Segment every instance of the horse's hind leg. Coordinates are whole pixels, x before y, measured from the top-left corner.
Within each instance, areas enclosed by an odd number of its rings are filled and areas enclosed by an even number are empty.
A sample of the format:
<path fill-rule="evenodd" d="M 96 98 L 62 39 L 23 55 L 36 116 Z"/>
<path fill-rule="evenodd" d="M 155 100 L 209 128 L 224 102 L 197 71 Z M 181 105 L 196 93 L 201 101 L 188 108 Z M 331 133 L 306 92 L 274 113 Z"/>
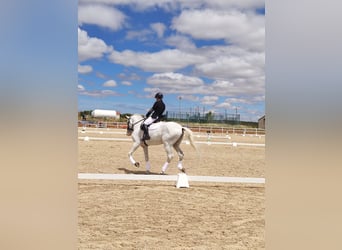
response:
<path fill-rule="evenodd" d="M 177 153 L 179 157 L 179 162 L 178 160 L 177 168 L 183 172 L 185 172 L 185 170 L 182 165 L 182 161 L 184 157 L 184 154 L 180 147 L 180 143 L 181 142 L 177 143 L 173 146 Z"/>
<path fill-rule="evenodd" d="M 166 170 L 167 170 L 168 166 L 171 161 L 173 157 L 172 147 L 168 143 L 164 143 L 164 147 L 167 154 L 167 159 L 162 168 L 162 170 L 161 174 L 165 174 Z"/>

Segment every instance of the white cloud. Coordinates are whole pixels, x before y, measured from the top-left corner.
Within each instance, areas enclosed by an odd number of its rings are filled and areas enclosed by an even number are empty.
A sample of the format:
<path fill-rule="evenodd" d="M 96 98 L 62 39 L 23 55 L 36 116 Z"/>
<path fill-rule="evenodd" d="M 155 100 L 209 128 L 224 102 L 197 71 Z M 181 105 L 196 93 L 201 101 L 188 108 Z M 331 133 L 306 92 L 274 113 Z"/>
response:
<path fill-rule="evenodd" d="M 255 14 L 251 12 L 249 13 L 236 11 L 225 11 L 219 10 L 205 9 L 203 10 L 188 10 L 184 11 L 177 17 L 173 19 L 171 28 L 177 31 L 191 36 L 196 39 L 214 40 L 223 39 L 228 43 L 233 43 L 248 49 L 263 51 L 264 49 L 264 38 L 265 34 L 264 21 L 265 20 L 264 16 Z"/>
<path fill-rule="evenodd" d="M 167 38 L 166 39 L 166 44 L 172 46 L 173 46 L 178 49 L 185 51 L 189 51 L 197 49 L 196 48 L 196 46 L 188 37 L 180 35 L 174 35 Z"/>
<path fill-rule="evenodd" d="M 92 72 L 93 70 L 92 66 L 88 65 L 80 65 L 79 63 L 78 68 L 78 73 L 82 74 L 86 74 Z"/>
<path fill-rule="evenodd" d="M 158 23 L 153 23 L 150 25 L 151 29 L 157 33 L 158 38 L 162 38 L 166 29 L 166 27 L 163 23 L 157 22 Z"/>
<path fill-rule="evenodd" d="M 215 79 L 219 79 L 250 78 L 258 77 L 264 75 L 263 66 L 256 63 L 250 57 L 258 56 L 263 57 L 263 54 L 258 55 L 249 53 L 251 54 L 243 56 L 233 56 L 225 54 L 221 55 L 217 55 L 217 57 L 204 63 L 195 65 L 195 69 L 197 70 L 207 77 L 211 77 Z"/>
<path fill-rule="evenodd" d="M 195 91 L 198 94 L 214 93 L 220 96 L 230 96 L 245 93 L 249 95 L 256 94 L 264 94 L 265 88 L 264 63 L 264 53 L 254 52 L 249 51 L 233 46 L 209 46 L 201 48 L 194 48 L 185 52 L 179 49 L 169 50 L 165 50 L 153 53 L 128 51 L 119 52 L 115 51 L 110 55 L 110 59 L 114 62 L 129 66 L 134 66 L 142 69 L 146 71 L 159 72 L 148 78 L 147 83 L 166 90 L 170 93 L 176 93 L 189 94 Z M 173 72 L 188 66 L 194 66 L 193 76 L 186 76 L 182 74 Z M 203 76 L 209 79 L 213 79 L 214 82 L 205 84 L 201 79 Z M 193 83 L 200 84 L 193 90 Z M 171 71 L 173 73 L 166 73 Z"/>
<path fill-rule="evenodd" d="M 80 3 L 94 3 L 94 2 L 103 4 L 114 5 L 124 5 L 132 7 L 135 11 L 144 11 L 147 9 L 157 7 L 163 8 L 165 10 L 169 11 L 178 9 L 179 5 L 179 0 L 173 1 L 175 0 L 79 0 Z"/>
<path fill-rule="evenodd" d="M 127 66 L 134 66 L 142 69 L 146 71 L 155 72 L 161 72 L 174 71 L 188 66 L 203 61 L 204 58 L 200 55 L 193 54 L 187 53 L 177 49 L 168 49 L 153 53 L 143 52 L 137 52 L 130 50 L 125 50 L 121 52 L 117 51 L 113 51 L 108 58 L 113 62 Z"/>
<path fill-rule="evenodd" d="M 193 5 L 190 7 L 197 8 L 202 6 L 202 7 L 215 9 L 222 10 L 233 9 L 244 9 L 244 10 L 264 7 L 265 3 L 265 0 L 242 0 L 244 1 L 238 0 L 199 0 L 197 1 L 193 1 Z M 183 4 L 185 4 L 189 1 L 191 5 L 191 2 L 192 1 L 182 0 Z"/>
<path fill-rule="evenodd" d="M 208 90 L 211 93 L 215 93 L 220 96 L 229 96 L 242 95 L 240 94 L 246 95 L 250 95 L 248 96 L 259 94 L 259 95 L 264 93 L 264 89 L 263 87 L 252 84 L 243 80 L 241 82 L 237 81 L 233 82 L 224 80 L 218 80 L 213 82 L 210 86 Z"/>
<path fill-rule="evenodd" d="M 143 41 L 148 41 L 149 39 L 149 37 L 152 33 L 152 31 L 148 29 L 145 29 L 136 31 L 135 30 L 127 31 L 126 36 L 125 38 L 129 40 L 138 39 L 136 40 Z"/>
<path fill-rule="evenodd" d="M 88 96 L 95 97 L 99 97 L 116 96 L 120 96 L 120 94 L 114 91 L 110 90 L 96 90 L 92 91 L 83 91 L 78 94 Z"/>
<path fill-rule="evenodd" d="M 225 99 L 224 101 L 216 105 L 215 104 L 215 108 L 232 109 L 234 109 L 240 110 L 245 109 L 241 107 L 248 107 L 257 103 L 264 102 L 264 100 L 265 96 L 244 96 L 246 97 L 233 98 L 235 97 Z M 259 110 L 259 114 L 261 114 L 260 112 Z"/>
<path fill-rule="evenodd" d="M 126 86 L 130 86 L 133 84 L 129 81 L 122 81 L 121 84 Z"/>
<path fill-rule="evenodd" d="M 200 100 L 200 98 L 198 96 L 190 94 L 182 94 L 181 96 L 183 101 L 184 100 L 188 100 L 194 102 L 196 102 Z"/>
<path fill-rule="evenodd" d="M 77 85 L 78 91 L 85 91 L 85 89 L 83 85 L 79 84 Z"/>
<path fill-rule="evenodd" d="M 232 105 L 228 102 L 225 102 L 221 103 L 215 106 L 215 108 L 230 109 L 232 108 Z"/>
<path fill-rule="evenodd" d="M 246 89 L 249 93 L 264 93 L 265 81 L 264 71 L 265 57 L 263 52 L 253 52 L 239 48 L 235 46 L 210 46 L 212 47 L 201 48 L 195 51 L 207 59 L 205 62 L 200 62 L 194 65 L 194 73 L 199 76 L 203 76 L 214 80 L 214 84 L 218 85 L 219 88 L 222 83 L 225 87 L 229 87 L 234 91 L 230 93 L 240 93 Z M 227 94 L 227 90 L 223 93 Z"/>
<path fill-rule="evenodd" d="M 148 84 L 165 92 L 170 93 L 193 94 L 194 92 L 199 93 L 204 92 L 204 83 L 202 79 L 196 77 L 186 76 L 182 74 L 178 73 L 169 72 L 167 73 L 154 74 L 146 80 Z"/>
<path fill-rule="evenodd" d="M 117 84 L 115 80 L 110 80 L 106 81 L 103 85 L 103 86 L 108 87 L 113 87 L 117 86 Z"/>
<path fill-rule="evenodd" d="M 96 76 L 102 79 L 107 79 L 108 77 L 108 76 L 100 72 L 96 72 Z"/>
<path fill-rule="evenodd" d="M 251 9 L 260 8 L 265 5 L 265 0 L 245 0 L 241 1 L 237 0 L 79 0 L 80 3 L 98 3 L 118 5 L 128 5 L 132 7 L 137 11 L 143 11 L 154 7 L 158 7 L 163 9 L 167 11 L 172 11 L 182 9 L 194 9 L 201 8 L 224 9 L 229 9 L 233 8 L 240 9 Z"/>
<path fill-rule="evenodd" d="M 100 26 L 108 28 L 112 30 L 118 30 L 122 28 L 126 18 L 124 14 L 120 11 L 112 7 L 106 5 L 92 4 L 83 5 L 81 4 L 78 8 L 78 21 L 80 25 L 84 24 L 91 24 Z"/>
<path fill-rule="evenodd" d="M 118 76 L 120 79 L 125 80 L 131 80 L 129 81 L 136 80 L 140 80 L 141 78 L 142 77 L 134 72 L 132 72 L 127 74 L 123 73 L 119 73 Z"/>
<path fill-rule="evenodd" d="M 98 59 L 102 57 L 105 53 L 109 53 L 114 49 L 110 46 L 107 46 L 105 42 L 103 40 L 93 37 L 89 37 L 86 31 L 82 30 L 78 27 L 78 58 L 80 62 L 85 61 L 91 59 Z"/>
<path fill-rule="evenodd" d="M 201 103 L 204 105 L 214 105 L 217 101 L 220 98 L 217 96 L 203 96 L 205 97 L 201 98 Z"/>
<path fill-rule="evenodd" d="M 147 79 L 147 83 L 152 86 L 168 93 L 175 93 L 191 95 L 192 94 L 198 94 L 207 95 L 209 93 L 216 97 L 212 97 L 209 101 L 208 97 L 202 100 L 205 102 L 213 102 L 215 98 L 219 96 L 234 96 L 243 94 L 250 97 L 257 94 L 260 101 L 260 95 L 264 95 L 264 80 L 261 84 L 251 83 L 244 79 L 237 79 L 233 81 L 225 80 L 216 80 L 210 83 L 204 83 L 202 79 L 198 77 L 192 76 L 188 76 L 178 73 L 168 72 L 170 73 L 159 73 L 153 75 Z"/>

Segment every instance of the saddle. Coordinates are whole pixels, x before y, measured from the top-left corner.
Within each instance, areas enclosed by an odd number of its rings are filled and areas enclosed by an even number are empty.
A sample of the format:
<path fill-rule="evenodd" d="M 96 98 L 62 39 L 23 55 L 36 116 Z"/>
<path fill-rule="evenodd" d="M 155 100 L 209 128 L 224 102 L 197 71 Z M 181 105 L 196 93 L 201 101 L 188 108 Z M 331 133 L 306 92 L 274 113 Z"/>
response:
<path fill-rule="evenodd" d="M 144 132 L 142 139 L 145 143 L 145 140 L 149 140 L 150 138 L 149 133 L 148 131 L 150 126 L 155 128 L 156 127 L 155 125 L 161 121 L 164 121 L 166 117 L 166 115 L 161 115 L 161 116 L 149 125 L 145 125 L 143 122 L 140 127 Z"/>

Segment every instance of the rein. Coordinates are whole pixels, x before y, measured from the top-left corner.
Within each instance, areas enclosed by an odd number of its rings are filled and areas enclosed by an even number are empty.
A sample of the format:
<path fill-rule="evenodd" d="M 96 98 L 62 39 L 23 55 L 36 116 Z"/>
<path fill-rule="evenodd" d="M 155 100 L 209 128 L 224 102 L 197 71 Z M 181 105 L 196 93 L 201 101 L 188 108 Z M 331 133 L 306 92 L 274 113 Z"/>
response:
<path fill-rule="evenodd" d="M 138 121 L 132 124 L 132 128 L 131 129 L 128 125 L 127 127 L 127 130 L 134 131 L 134 126 L 140 122 L 146 119 L 144 118 L 143 118 Z"/>

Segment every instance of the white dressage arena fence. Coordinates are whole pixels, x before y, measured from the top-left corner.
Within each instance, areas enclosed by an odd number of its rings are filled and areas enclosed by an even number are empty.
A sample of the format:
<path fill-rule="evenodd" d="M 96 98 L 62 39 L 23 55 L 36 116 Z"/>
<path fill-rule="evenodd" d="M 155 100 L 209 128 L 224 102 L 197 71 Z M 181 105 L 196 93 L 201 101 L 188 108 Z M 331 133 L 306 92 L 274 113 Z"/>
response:
<path fill-rule="evenodd" d="M 131 174 L 114 174 L 92 173 L 78 173 L 78 179 L 83 180 L 119 180 L 142 181 L 172 181 L 176 182 L 180 176 L 177 175 L 155 175 L 151 174 L 147 175 Z M 206 182 L 229 183 L 235 183 L 258 184 L 265 184 L 265 178 L 240 177 L 236 177 L 214 176 L 192 176 L 186 175 L 189 182 Z"/>
<path fill-rule="evenodd" d="M 241 146 L 250 146 L 261 147 L 265 147 L 265 144 L 251 143 L 246 143 L 228 142 L 217 142 L 209 141 L 211 142 L 201 141 L 197 141 L 193 142 L 196 144 L 200 144 L 219 145 L 230 145 L 234 147 Z M 89 141 L 131 141 L 133 140 L 130 138 L 113 138 L 91 137 L 87 136 L 83 137 L 81 136 L 77 138 L 80 140 Z M 186 139 L 184 143 L 183 141 L 182 143 L 189 144 L 189 143 Z"/>

